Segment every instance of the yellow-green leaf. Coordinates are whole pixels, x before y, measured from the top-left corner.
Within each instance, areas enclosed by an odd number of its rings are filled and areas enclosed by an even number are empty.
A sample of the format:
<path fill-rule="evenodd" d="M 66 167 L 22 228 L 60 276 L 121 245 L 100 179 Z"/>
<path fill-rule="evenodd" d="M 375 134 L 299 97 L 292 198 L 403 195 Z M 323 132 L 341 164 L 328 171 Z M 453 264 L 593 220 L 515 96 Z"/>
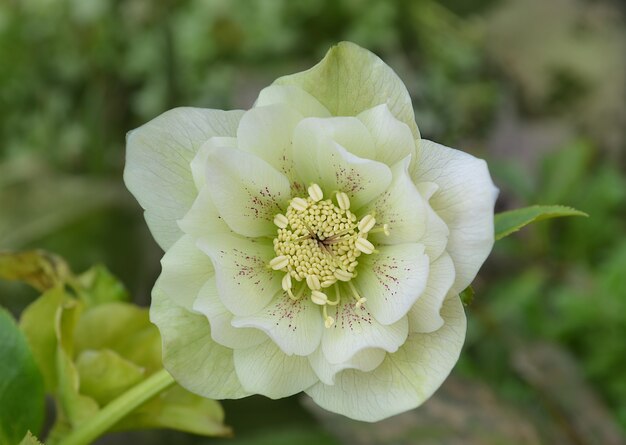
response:
<path fill-rule="evenodd" d="M 32 251 L 14 252 L 0 252 L 0 279 L 22 281 L 32 286 L 42 292 L 52 288 L 64 282 L 70 274 L 70 270 L 66 262 L 58 256 L 51 253 L 40 250 L 30 250 Z"/>
<path fill-rule="evenodd" d="M 528 207 L 502 212 L 495 215 L 495 239 L 499 240 L 519 230 L 530 223 L 552 218 L 571 216 L 588 216 L 587 214 L 574 208 L 558 205 L 536 205 Z"/>
<path fill-rule="evenodd" d="M 85 272 L 78 277 L 77 282 L 80 286 L 82 291 L 81 295 L 89 306 L 116 301 L 129 301 L 129 294 L 125 286 L 102 265 L 96 265 Z"/>
<path fill-rule="evenodd" d="M 20 445 L 43 445 L 29 430 L 19 444 Z"/>

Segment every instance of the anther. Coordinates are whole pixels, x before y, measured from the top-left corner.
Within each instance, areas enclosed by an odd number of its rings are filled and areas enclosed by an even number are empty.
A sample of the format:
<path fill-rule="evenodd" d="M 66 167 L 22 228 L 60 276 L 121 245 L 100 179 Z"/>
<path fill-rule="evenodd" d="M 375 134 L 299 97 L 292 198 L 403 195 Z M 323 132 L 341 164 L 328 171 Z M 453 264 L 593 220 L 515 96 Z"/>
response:
<path fill-rule="evenodd" d="M 375 249 L 373 244 L 369 241 L 366 239 L 362 237 L 358 237 L 355 242 L 355 246 L 358 250 L 362 252 L 362 253 L 369 254 L 373 253 Z"/>
<path fill-rule="evenodd" d="M 353 276 L 354 275 L 350 272 L 340 269 L 336 269 L 333 274 L 337 280 L 338 280 L 346 282 L 350 280 Z"/>
<path fill-rule="evenodd" d="M 369 215 L 364 216 L 359 222 L 357 228 L 358 226 L 359 231 L 365 233 L 369 232 L 374 226 L 376 222 L 375 218 L 371 215 L 367 214 Z"/>
<path fill-rule="evenodd" d="M 290 204 L 292 208 L 293 208 L 298 211 L 302 211 L 306 210 L 308 206 L 308 202 L 304 199 L 299 197 L 296 197 L 292 199 Z"/>
<path fill-rule="evenodd" d="M 273 269 L 276 270 L 280 270 L 286 267 L 289 263 L 289 259 L 286 255 L 281 255 L 274 258 L 269 262 L 269 266 Z"/>
<path fill-rule="evenodd" d="M 327 329 L 333 326 L 333 325 L 335 321 L 332 317 L 328 316 L 325 319 L 324 324 Z"/>
<path fill-rule="evenodd" d="M 317 275 L 307 275 L 306 278 L 306 282 L 308 287 L 312 290 L 316 291 L 320 289 L 321 288 L 321 284 L 319 279 Z"/>
<path fill-rule="evenodd" d="M 320 283 L 322 288 L 326 288 L 331 286 L 336 283 L 336 279 L 329 279 L 331 280 L 326 280 Z"/>
<path fill-rule="evenodd" d="M 277 214 L 274 218 L 273 223 L 278 227 L 282 229 L 286 228 L 288 224 L 288 220 L 286 216 L 282 214 Z"/>
<path fill-rule="evenodd" d="M 339 207 L 343 210 L 348 210 L 350 207 L 350 200 L 348 196 L 345 192 L 338 192 L 335 197 L 337 201 Z"/>
<path fill-rule="evenodd" d="M 282 280 L 282 286 L 283 290 L 288 290 L 292 288 L 292 283 L 291 276 L 288 272 L 287 274 L 285 274 Z"/>
<path fill-rule="evenodd" d="M 323 193 L 319 185 L 315 183 L 308 187 L 308 193 L 311 198 L 314 202 L 318 202 L 322 200 L 323 198 Z"/>
<path fill-rule="evenodd" d="M 328 301 L 328 297 L 322 292 L 315 290 L 311 292 L 311 299 L 313 303 L 322 306 L 326 305 Z"/>

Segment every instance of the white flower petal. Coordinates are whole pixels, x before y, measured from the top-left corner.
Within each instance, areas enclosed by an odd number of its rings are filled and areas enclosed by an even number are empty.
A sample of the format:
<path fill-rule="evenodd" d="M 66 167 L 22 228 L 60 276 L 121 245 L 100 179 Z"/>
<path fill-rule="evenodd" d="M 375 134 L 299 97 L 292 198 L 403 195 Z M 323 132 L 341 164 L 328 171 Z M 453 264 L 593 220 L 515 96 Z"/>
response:
<path fill-rule="evenodd" d="M 425 246 L 425 252 L 432 261 L 440 257 L 445 250 L 448 240 L 451 231 L 443 220 L 433 209 L 428 201 L 432 195 L 439 187 L 432 187 L 433 183 L 418 183 L 417 187 L 421 194 L 427 201 L 424 207 L 424 213 L 426 220 L 426 230 L 423 235 L 418 241 Z"/>
<path fill-rule="evenodd" d="M 411 157 L 407 157 L 393 166 L 391 170 L 393 177 L 391 184 L 388 189 L 367 205 L 363 213 L 376 215 L 376 222 L 380 224 L 388 224 L 389 236 L 382 233 L 372 233 L 370 239 L 376 244 L 396 244 L 417 242 L 425 235 L 427 224 L 426 203 L 411 179 L 408 170 Z"/>
<path fill-rule="evenodd" d="M 231 325 L 232 320 L 234 316 L 223 304 L 219 296 L 215 277 L 211 277 L 207 282 L 200 290 L 193 306 L 194 311 L 201 313 L 208 318 L 211 328 L 211 335 L 214 341 L 226 347 L 235 349 L 240 348 L 248 348 L 259 344 L 266 340 L 266 336 L 256 329 L 242 328 L 238 328 Z"/>
<path fill-rule="evenodd" d="M 185 234 L 191 235 L 196 238 L 218 233 L 224 233 L 233 234 L 230 228 L 221 217 L 213 204 L 209 188 L 205 185 L 200 189 L 199 193 L 190 209 L 184 217 L 178 221 L 178 225 Z"/>
<path fill-rule="evenodd" d="M 426 333 L 435 331 L 443 325 L 444 321 L 440 315 L 440 311 L 444 300 L 454 281 L 455 275 L 454 265 L 450 257 L 447 253 L 443 253 L 439 258 L 430 264 L 428 280 L 426 288 L 419 298 L 409 311 L 408 315 L 410 332 L 419 332 Z"/>
<path fill-rule="evenodd" d="M 180 385 L 192 392 L 211 399 L 231 399 L 244 397 L 250 394 L 242 388 L 234 368 L 233 351 L 218 344 L 212 340 L 210 326 L 207 320 L 203 315 L 195 314 L 173 303 L 162 290 L 155 286 L 152 293 L 152 303 L 150 309 L 150 319 L 159 329 L 162 338 L 163 350 L 163 363 L 165 367 Z"/>
<path fill-rule="evenodd" d="M 213 137 L 200 146 L 195 156 L 190 163 L 193 179 L 198 191 L 202 189 L 206 182 L 206 176 L 207 158 L 209 153 L 212 148 L 217 147 L 228 149 L 235 149 L 238 145 L 237 138 L 231 137 Z"/>
<path fill-rule="evenodd" d="M 145 218 L 155 239 L 162 249 L 166 250 L 182 235 L 176 223 L 190 209 L 197 192 L 191 173 L 190 164 L 200 146 L 212 136 L 234 136 L 243 111 L 228 111 L 188 108 L 178 108 L 166 112 L 144 125 L 128 133 L 124 180 L 128 188 L 145 211 Z"/>
<path fill-rule="evenodd" d="M 336 364 L 331 364 L 324 356 L 321 348 L 319 348 L 312 354 L 308 356 L 310 364 L 322 383 L 329 385 L 334 385 L 336 375 L 343 370 L 348 369 L 355 369 L 366 372 L 370 372 L 380 365 L 385 358 L 386 352 L 382 349 L 369 348 L 363 349 L 354 355 L 348 360 L 342 363 Z"/>
<path fill-rule="evenodd" d="M 453 259 L 456 275 L 453 291 L 460 292 L 471 283 L 490 252 L 494 242 L 494 207 L 498 192 L 492 181 L 485 161 L 476 158 L 466 153 L 440 145 L 430 141 L 422 140 L 420 158 L 413 176 L 416 183 L 425 181 L 434 182 L 440 187 L 430 199 L 431 206 L 445 222 L 450 230 L 450 234 L 446 250 Z"/>
<path fill-rule="evenodd" d="M 318 100 L 302 89 L 296 86 L 290 85 L 272 85 L 263 89 L 260 93 L 254 106 L 259 107 L 276 104 L 286 104 L 296 110 L 304 117 L 331 117 L 330 113 Z"/>
<path fill-rule="evenodd" d="M 329 363 L 336 364 L 344 363 L 349 360 L 356 354 L 362 350 L 370 348 L 378 348 L 390 352 L 396 351 L 406 339 L 408 334 L 408 321 L 405 317 L 390 325 L 380 325 L 367 309 L 367 303 L 359 308 L 355 308 L 355 302 L 346 293 L 337 307 L 331 309 L 327 312 L 335 321 L 333 325 L 324 331 L 322 339 L 322 350 Z"/>
<path fill-rule="evenodd" d="M 395 117 L 409 126 L 415 139 L 420 136 L 415 122 L 412 101 L 404 84 L 392 69 L 373 53 L 350 42 L 341 42 L 329 50 L 323 60 L 309 70 L 279 78 L 274 83 L 280 85 L 295 85 L 305 90 L 318 100 L 335 116 L 354 116 L 377 105 L 385 103 Z"/>
<path fill-rule="evenodd" d="M 461 302 L 456 295 L 445 301 L 441 312 L 445 322 L 441 329 L 429 334 L 411 334 L 407 341 L 396 353 L 388 354 L 382 364 L 369 373 L 352 370 L 343 371 L 335 377 L 335 385 L 331 386 L 320 382 L 305 391 L 321 407 L 357 420 L 375 422 L 416 407 L 429 398 L 447 377 L 458 359 L 465 336 L 466 322 Z"/>
<path fill-rule="evenodd" d="M 271 303 L 258 313 L 247 316 L 238 316 L 233 319 L 232 326 L 239 328 L 256 328 L 266 333 L 285 354 L 304 356 L 311 354 L 319 345 L 324 327 L 319 307 L 312 303 L 309 298 L 301 298 L 295 301 L 290 299 L 286 292 L 281 290 L 276 295 Z"/>
<path fill-rule="evenodd" d="M 357 116 L 360 121 L 366 126 L 373 139 L 375 147 L 375 155 L 372 159 L 379 161 L 391 166 L 408 157 L 411 159 L 415 158 L 416 152 L 415 140 L 411 131 L 407 124 L 396 119 L 390 111 L 386 104 L 382 104 L 364 111 Z"/>
<path fill-rule="evenodd" d="M 356 286 L 367 300 L 366 306 L 378 322 L 384 325 L 388 325 L 396 322 L 404 317 L 425 289 L 428 278 L 429 268 L 429 258 L 424 253 L 424 246 L 416 243 L 387 246 L 380 246 L 378 254 L 369 256 L 361 260 L 360 272 L 356 279 Z"/>
<path fill-rule="evenodd" d="M 295 355 L 286 355 L 271 339 L 255 347 L 244 349 L 238 349 L 234 351 L 234 357 L 236 372 L 244 388 L 252 393 L 261 394 L 274 399 L 291 396 L 308 388 L 318 380 L 311 367 L 307 358 Z"/>
<path fill-rule="evenodd" d="M 242 235 L 251 237 L 275 235 L 276 231 L 273 221 L 275 214 L 283 212 L 283 208 L 290 196 L 290 185 L 287 178 L 262 159 L 249 153 L 236 149 L 213 148 L 209 153 L 207 159 L 207 181 L 213 202 L 222 217 L 232 230 Z"/>
<path fill-rule="evenodd" d="M 187 309 L 191 310 L 200 289 L 209 279 L 214 274 L 211 259 L 196 246 L 194 237 L 184 234 L 174 245 L 167 250 L 161 260 L 162 271 L 158 279 L 158 286 L 171 298 L 173 302 Z"/>
<path fill-rule="evenodd" d="M 260 157 L 293 181 L 294 171 L 292 149 L 292 140 L 295 127 L 304 118 L 299 112 L 285 104 L 267 106 L 254 108 L 246 112 L 241 119 L 237 134 L 239 148 Z"/>
<path fill-rule="evenodd" d="M 274 255 L 274 251 L 270 241 L 237 237 L 224 234 L 198 239 L 197 245 L 211 258 L 215 271 L 218 290 L 222 302 L 234 315 L 251 315 L 263 309 L 281 288 L 281 282 L 282 274 L 278 273 L 267 267 L 268 263 Z"/>
<path fill-rule="evenodd" d="M 391 181 L 391 171 L 385 164 L 356 156 L 322 132 L 323 122 L 319 119 L 309 118 L 302 121 L 296 128 L 294 135 L 294 159 L 297 172 L 302 182 L 307 183 L 318 183 L 325 190 L 335 190 L 345 192 L 349 196 L 352 208 L 358 208 L 375 198 L 387 188 Z"/>

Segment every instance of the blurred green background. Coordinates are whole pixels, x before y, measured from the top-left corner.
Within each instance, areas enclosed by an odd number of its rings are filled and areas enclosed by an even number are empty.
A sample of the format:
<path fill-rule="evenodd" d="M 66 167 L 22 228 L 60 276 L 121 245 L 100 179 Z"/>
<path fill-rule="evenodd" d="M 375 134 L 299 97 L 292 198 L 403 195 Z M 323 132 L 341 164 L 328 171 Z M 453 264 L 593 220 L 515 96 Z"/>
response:
<path fill-rule="evenodd" d="M 351 40 L 376 52 L 399 73 L 412 95 L 417 121 L 423 136 L 486 158 L 500 191 L 499 211 L 529 204 L 567 204 L 587 212 L 591 217 L 540 223 L 498 243 L 475 284 L 476 299 L 467 310 L 470 322 L 466 346 L 460 364 L 440 392 L 420 409 L 375 425 L 358 424 L 323 412 L 299 397 L 274 402 L 261 397 L 225 402 L 226 422 L 235 428 L 236 439 L 209 439 L 173 432 L 147 432 L 112 435 L 98 443 L 205 444 L 229 441 L 234 444 L 562 444 L 622 444 L 626 433 L 626 33 L 623 4 L 617 1 L 549 0 L 306 0 L 191 1 L 105 0 L 5 0 L 0 3 L 0 249 L 44 248 L 64 256 L 77 272 L 101 262 L 124 281 L 139 304 L 146 305 L 159 268 L 160 251 L 147 232 L 139 207 L 122 185 L 125 133 L 172 107 L 183 105 L 225 109 L 250 107 L 258 91 L 278 76 L 311 67 L 335 41 Z M 37 295 L 23 285 L 1 282 L 0 303 L 17 314 Z"/>

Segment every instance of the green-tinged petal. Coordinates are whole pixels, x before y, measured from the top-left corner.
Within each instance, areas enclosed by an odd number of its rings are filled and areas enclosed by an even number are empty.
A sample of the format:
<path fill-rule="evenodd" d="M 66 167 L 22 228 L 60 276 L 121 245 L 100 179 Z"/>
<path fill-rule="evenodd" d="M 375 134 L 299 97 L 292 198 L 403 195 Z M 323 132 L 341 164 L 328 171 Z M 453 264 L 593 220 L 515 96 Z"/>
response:
<path fill-rule="evenodd" d="M 307 389 L 318 380 L 309 363 L 307 358 L 295 355 L 290 356 L 284 353 L 273 341 L 269 339 L 262 344 L 251 348 L 234 350 L 234 357 L 236 372 L 244 388 L 249 392 L 264 395 L 273 399 L 287 397 Z"/>
<path fill-rule="evenodd" d="M 304 90 L 296 86 L 290 85 L 272 85 L 263 89 L 260 93 L 255 103 L 254 107 L 261 107 L 276 104 L 285 104 L 296 110 L 304 117 L 330 117 L 331 113 L 316 99 Z"/>
<path fill-rule="evenodd" d="M 391 166 L 410 156 L 412 160 L 416 154 L 416 148 L 413 135 L 409 127 L 404 123 L 396 119 L 390 111 L 386 104 L 382 104 L 364 111 L 357 116 L 360 121 L 366 126 L 373 139 L 375 147 L 375 156 L 372 158 Z"/>
<path fill-rule="evenodd" d="M 450 257 L 447 253 L 443 253 L 439 258 L 430 264 L 430 268 L 426 288 L 419 298 L 409 311 L 408 315 L 410 332 L 419 332 L 426 333 L 435 331 L 443 325 L 444 321 L 440 314 L 440 311 L 444 300 L 454 281 L 455 275 L 454 265 Z"/>
<path fill-rule="evenodd" d="M 359 274 L 356 278 L 356 286 L 367 300 L 366 307 L 378 322 L 384 325 L 389 325 L 396 322 L 405 316 L 422 293 L 426 287 L 429 271 L 429 258 L 424 252 L 424 246 L 416 243 L 379 247 L 380 253 L 365 257 Z"/>
<path fill-rule="evenodd" d="M 204 185 L 200 190 L 199 193 L 192 206 L 185 216 L 177 222 L 183 232 L 196 238 L 221 233 L 233 233 L 229 226 L 222 219 L 212 201 L 211 194 L 208 186 Z"/>
<path fill-rule="evenodd" d="M 197 247 L 195 238 L 190 235 L 184 235 L 167 251 L 161 260 L 162 271 L 158 279 L 158 286 L 176 303 L 189 310 L 193 308 L 193 303 L 200 289 L 213 274 L 213 268 L 211 260 L 208 255 Z"/>
<path fill-rule="evenodd" d="M 163 362 L 165 367 L 176 380 L 180 384 L 190 391 L 208 398 L 221 399 L 241 398 L 250 394 L 242 388 L 235 372 L 233 358 L 233 351 L 218 344 L 212 340 L 209 322 L 204 315 L 192 313 L 172 302 L 160 288 L 154 287 L 152 294 L 152 302 L 150 310 L 151 321 L 156 324 L 161 333 L 163 345 Z"/>
<path fill-rule="evenodd" d="M 242 328 L 234 327 L 231 323 L 234 316 L 224 305 L 219 296 L 215 277 L 211 277 L 200 291 L 193 308 L 197 312 L 204 314 L 208 319 L 211 326 L 211 335 L 214 341 L 226 347 L 235 349 L 252 347 L 265 341 L 267 337 L 261 332 L 256 329 Z"/>
<path fill-rule="evenodd" d="M 374 422 L 417 407 L 430 397 L 447 377 L 458 359 L 465 336 L 466 321 L 462 305 L 457 295 L 447 299 L 442 308 L 442 316 L 445 321 L 444 326 L 435 332 L 427 334 L 411 334 L 404 345 L 396 353 L 388 354 L 382 364 L 373 371 L 368 373 L 354 370 L 346 370 L 336 376 L 334 386 L 318 383 L 306 391 L 321 407 L 357 420 Z"/>
<path fill-rule="evenodd" d="M 378 322 L 367 309 L 367 302 L 364 307 L 356 308 L 355 303 L 346 293 L 337 307 L 331 308 L 327 313 L 336 320 L 333 325 L 324 331 L 322 339 L 322 351 L 327 361 L 333 364 L 340 364 L 349 360 L 360 351 L 370 348 L 378 348 L 390 352 L 395 352 L 406 340 L 408 333 L 408 322 L 405 316 L 394 324 L 383 325 Z"/>
<path fill-rule="evenodd" d="M 385 164 L 356 156 L 328 135 L 328 130 L 333 127 L 325 128 L 325 124 L 328 120 L 313 118 L 309 118 L 302 121 L 296 128 L 294 135 L 294 159 L 296 169 L 301 180 L 306 184 L 315 182 L 322 186 L 325 190 L 334 191 L 343 191 L 349 195 L 354 208 L 358 208 L 375 198 L 387 188 L 391 181 L 391 171 Z M 341 133 L 348 140 L 359 136 Z M 353 139 L 350 143 L 357 147 Z"/>
<path fill-rule="evenodd" d="M 334 364 L 327 361 L 320 347 L 314 353 L 308 356 L 310 364 L 321 382 L 327 385 L 334 385 L 335 381 L 335 376 L 340 372 L 346 369 L 356 369 L 365 372 L 369 372 L 373 370 L 381 364 L 385 357 L 386 353 L 383 349 L 369 348 L 361 350 L 344 363 Z"/>
<path fill-rule="evenodd" d="M 280 85 L 296 85 L 311 94 L 335 116 L 355 116 L 363 111 L 385 103 L 395 117 L 409 126 L 415 138 L 420 137 L 415 121 L 411 99 L 405 86 L 395 72 L 378 57 L 367 50 L 349 42 L 341 42 L 329 50 L 322 61 L 309 70 L 279 78 L 274 83 Z"/>
<path fill-rule="evenodd" d="M 290 196 L 290 184 L 288 179 L 280 172 L 259 157 L 241 150 L 235 149 L 214 148 L 208 153 L 207 164 L 207 181 L 213 202 L 219 213 L 232 230 L 242 235 L 252 237 L 274 235 L 276 231 L 273 221 L 275 215 L 282 212 L 286 203 Z"/>
<path fill-rule="evenodd" d="M 427 229 L 418 241 L 425 246 L 425 252 L 432 261 L 438 258 L 445 250 L 448 240 L 450 232 L 449 228 L 443 220 L 433 209 L 429 201 L 432 196 L 439 188 L 435 183 L 429 182 L 422 182 L 417 184 L 417 188 L 424 199 L 427 201 L 424 209 Z"/>
<path fill-rule="evenodd" d="M 319 346 L 324 328 L 324 322 L 321 316 L 319 306 L 315 305 L 309 298 L 300 298 L 294 302 L 282 289 L 275 296 L 272 302 L 260 312 L 247 316 L 238 316 L 233 319 L 232 325 L 239 328 L 257 328 L 266 333 L 285 354 L 305 356 L 310 354 Z"/>
<path fill-rule="evenodd" d="M 450 234 L 446 250 L 450 255 L 454 263 L 456 275 L 453 291 L 458 292 L 466 288 L 473 280 L 481 266 L 491 251 L 494 241 L 494 207 L 498 192 L 492 181 L 485 161 L 476 158 L 466 153 L 440 145 L 423 139 L 421 145 L 420 159 L 413 176 L 416 183 L 427 181 L 436 183 L 439 187 L 430 200 L 431 206 L 445 222 L 450 230 Z"/>
<path fill-rule="evenodd" d="M 238 146 L 238 140 L 234 137 L 213 137 L 201 145 L 190 164 L 193 178 L 196 188 L 198 191 L 202 189 L 206 183 L 206 171 L 208 155 L 212 148 L 236 149 Z"/>
<path fill-rule="evenodd" d="M 281 274 L 268 267 L 269 262 L 275 255 L 274 250 L 269 240 L 243 238 L 226 235 L 220 235 L 199 239 L 198 245 L 211 259 L 214 265 L 219 295 L 222 302 L 230 312 L 236 315 L 251 315 L 263 309 L 281 288 Z"/>
<path fill-rule="evenodd" d="M 182 235 L 176 223 L 189 210 L 197 192 L 192 176 L 190 164 L 200 146 L 213 136 L 234 136 L 242 111 L 226 111 L 190 108 L 178 108 L 166 112 L 158 117 L 128 134 L 126 160 L 124 179 L 128 188 L 145 210 L 145 217 L 152 234 L 161 247 L 166 250 Z"/>
<path fill-rule="evenodd" d="M 418 242 L 425 234 L 427 226 L 426 203 L 411 179 L 408 170 L 411 158 L 406 157 L 391 168 L 393 179 L 388 189 L 366 206 L 365 214 L 374 214 L 378 224 L 388 224 L 389 236 L 382 233 L 375 233 L 371 235 L 371 240 L 376 244 L 394 244 Z"/>
<path fill-rule="evenodd" d="M 240 122 L 237 133 L 238 145 L 240 149 L 253 154 L 264 160 L 294 182 L 294 172 L 292 148 L 292 140 L 295 127 L 304 117 L 297 111 L 284 103 L 250 109 L 245 113 Z"/>
<path fill-rule="evenodd" d="M 337 143 L 350 153 L 358 157 L 368 159 L 373 159 L 376 154 L 374 142 L 372 137 L 365 125 L 358 119 L 354 117 L 332 117 L 328 118 L 307 118 L 298 129 L 301 133 L 299 138 L 294 143 L 295 150 L 305 150 L 313 147 L 306 143 L 308 138 L 311 142 L 309 143 L 322 144 L 329 140 L 333 141 Z"/>

